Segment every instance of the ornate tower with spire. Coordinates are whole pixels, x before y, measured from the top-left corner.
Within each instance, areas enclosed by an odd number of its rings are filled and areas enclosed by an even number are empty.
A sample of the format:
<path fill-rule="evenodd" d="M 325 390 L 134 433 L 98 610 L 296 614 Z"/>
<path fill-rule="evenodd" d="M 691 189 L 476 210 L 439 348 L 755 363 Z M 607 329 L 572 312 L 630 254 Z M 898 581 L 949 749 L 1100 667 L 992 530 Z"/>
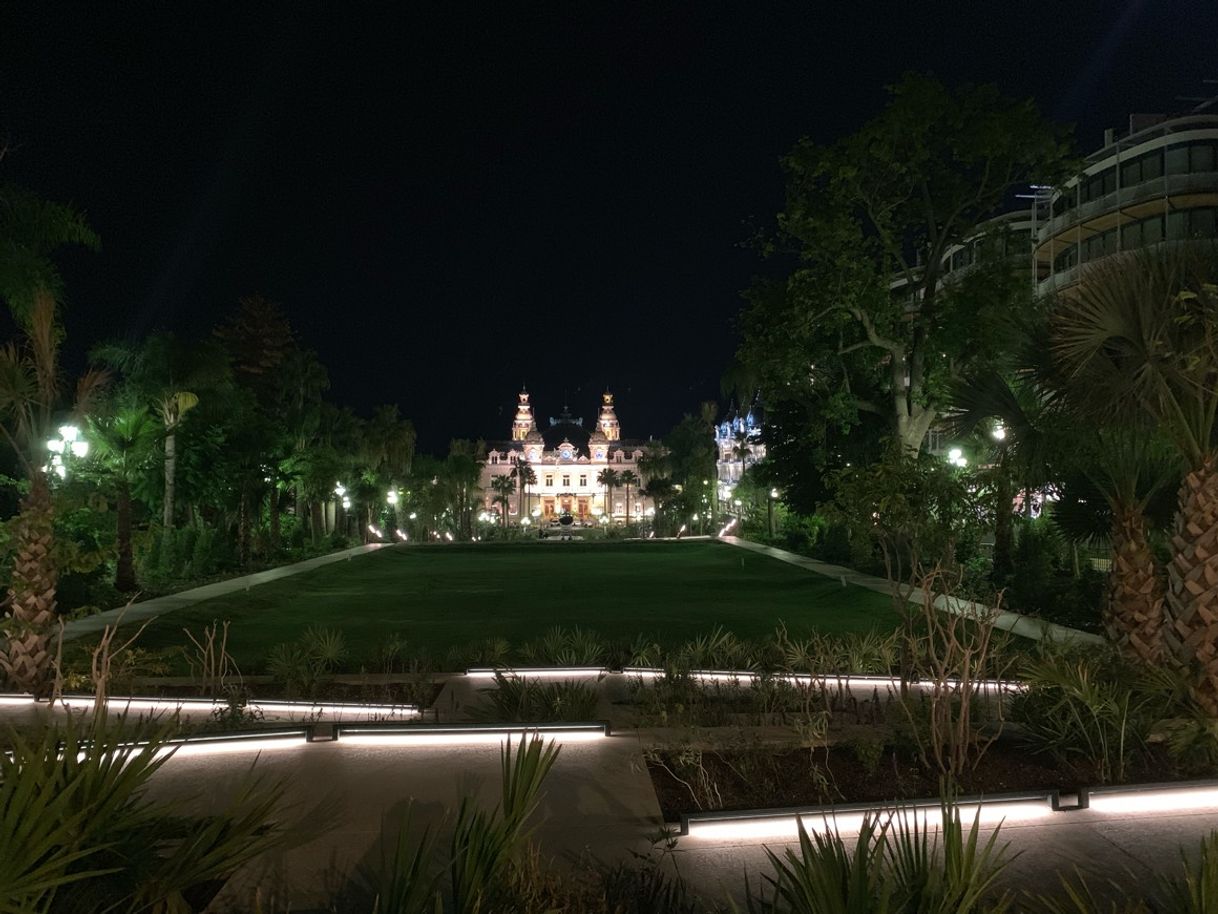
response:
<path fill-rule="evenodd" d="M 613 394 L 607 390 L 602 394 L 602 401 L 597 426 L 607 441 L 620 441 L 620 428 L 613 403 Z"/>
<path fill-rule="evenodd" d="M 522 389 L 518 396 L 519 400 L 517 410 L 513 421 L 512 434 L 512 441 L 525 441 L 531 432 L 537 431 L 527 389 Z"/>

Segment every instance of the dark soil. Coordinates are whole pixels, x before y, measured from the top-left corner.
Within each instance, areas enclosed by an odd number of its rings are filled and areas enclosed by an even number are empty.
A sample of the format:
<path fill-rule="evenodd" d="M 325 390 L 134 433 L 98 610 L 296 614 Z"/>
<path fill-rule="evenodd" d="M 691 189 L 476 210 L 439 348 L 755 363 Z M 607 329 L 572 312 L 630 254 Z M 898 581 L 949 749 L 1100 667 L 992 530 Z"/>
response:
<path fill-rule="evenodd" d="M 680 813 L 706 809 L 743 809 L 922 799 L 940 795 L 938 772 L 924 768 L 913 755 L 886 748 L 869 769 L 848 747 L 805 749 L 759 747 L 701 752 L 700 761 L 705 777 L 698 771 L 696 753 L 665 751 L 648 760 L 649 771 L 666 821 L 677 821 Z M 1000 742 L 991 747 L 973 770 L 962 779 L 961 792 L 967 795 L 985 795 L 1009 792 L 1054 789 L 1070 790 L 1098 782 L 1086 768 L 1056 764 L 1049 756 L 1033 754 L 1016 742 Z M 1130 781 L 1163 781 L 1168 767 L 1147 766 L 1147 770 L 1131 772 Z"/>

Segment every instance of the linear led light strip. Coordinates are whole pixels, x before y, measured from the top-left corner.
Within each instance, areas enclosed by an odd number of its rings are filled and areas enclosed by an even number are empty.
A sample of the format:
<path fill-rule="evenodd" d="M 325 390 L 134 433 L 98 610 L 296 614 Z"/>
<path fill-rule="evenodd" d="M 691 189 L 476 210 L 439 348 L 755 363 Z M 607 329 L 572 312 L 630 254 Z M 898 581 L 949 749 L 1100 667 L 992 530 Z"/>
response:
<path fill-rule="evenodd" d="M 585 676 L 589 677 L 605 675 L 609 671 L 603 667 L 523 667 L 509 668 L 478 667 L 466 670 L 466 676 L 474 678 L 493 678 L 497 673 L 508 676 L 523 677 L 535 677 L 539 678 Z"/>
<path fill-rule="evenodd" d="M 1218 781 L 1159 784 L 1134 788 L 1108 787 L 1090 789 L 1086 794 L 1088 808 L 1099 813 L 1121 815 L 1155 813 L 1202 811 L 1218 808 Z"/>
<path fill-rule="evenodd" d="M 982 826 L 1042 821 L 1063 813 L 1114 815 L 1212 814 L 1218 807 L 1218 780 L 1080 789 L 1074 803 L 1064 803 L 1057 792 L 1033 795 L 967 799 L 958 804 L 961 821 L 967 825 L 975 815 Z M 865 815 L 883 822 L 893 811 L 892 807 L 878 806 L 867 808 L 757 811 L 737 814 L 698 813 L 685 817 L 684 830 L 690 837 L 708 840 L 797 840 L 799 820 L 810 831 L 858 832 Z M 896 815 L 917 815 L 919 823 L 934 827 L 940 821 L 938 801 L 916 801 L 895 811 Z"/>
<path fill-rule="evenodd" d="M 851 685 L 900 688 L 901 677 L 851 674 L 833 674 L 817 675 L 794 673 L 773 674 L 775 679 L 793 683 L 852 686 Z M 759 674 L 751 671 L 715 670 L 691 670 L 691 677 L 707 682 L 751 680 L 759 678 Z M 1027 688 L 1024 684 L 1012 681 L 992 680 L 976 680 L 976 686 L 986 690 L 999 690 L 1007 692 L 1019 692 Z M 655 678 L 663 675 L 665 671 L 657 668 L 627 667 L 622 670 L 623 674 Z M 934 687 L 934 683 L 926 681 L 910 681 L 909 686 L 926 690 Z M 945 682 L 951 686 L 959 686 L 959 680 L 950 679 Z"/>
<path fill-rule="evenodd" d="M 418 717 L 419 711 L 415 705 L 392 705 L 345 703 L 317 703 L 282 701 L 250 701 L 247 708 L 267 713 L 297 713 L 309 716 L 339 716 L 347 714 L 381 715 L 389 717 Z M 107 708 L 157 712 L 210 712 L 227 706 L 225 702 L 209 699 L 174 699 L 127 697 L 115 697 L 107 700 Z M 88 696 L 63 696 L 56 704 L 78 710 L 92 708 L 95 699 Z M 38 704 L 31 696 L 0 696 L 0 706 L 32 706 Z"/>
<path fill-rule="evenodd" d="M 608 737 L 608 728 L 605 723 L 596 724 L 495 726 L 461 726 L 445 727 L 425 726 L 396 729 L 341 726 L 337 728 L 336 739 L 340 745 L 379 746 L 498 746 L 510 739 L 514 740 L 528 734 L 535 734 L 544 738 L 554 738 L 563 743 L 596 741 Z"/>
<path fill-rule="evenodd" d="M 687 823 L 687 833 L 690 838 L 709 840 L 766 840 L 797 841 L 800 820 L 807 831 L 858 833 L 866 816 L 882 823 L 891 815 L 908 817 L 911 826 L 915 821 L 920 828 L 935 828 L 941 821 L 940 806 L 908 806 L 897 810 L 881 808 L 838 812 L 824 810 L 716 818 L 690 818 Z M 976 817 L 981 826 L 1030 822 L 1050 817 L 1054 812 L 1047 797 L 1038 798 L 1031 797 L 991 802 L 965 802 L 957 805 L 962 823 L 972 823 Z"/>

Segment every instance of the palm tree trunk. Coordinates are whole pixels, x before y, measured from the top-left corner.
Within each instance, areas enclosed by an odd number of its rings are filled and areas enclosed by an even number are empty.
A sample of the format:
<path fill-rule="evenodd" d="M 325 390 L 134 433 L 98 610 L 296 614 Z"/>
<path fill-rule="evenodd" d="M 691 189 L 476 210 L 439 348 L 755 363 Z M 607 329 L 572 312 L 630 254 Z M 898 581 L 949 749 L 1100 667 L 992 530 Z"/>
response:
<path fill-rule="evenodd" d="M 30 491 L 23 500 L 14 535 L 15 558 L 8 593 L 8 611 L 11 616 L 0 655 L 0 666 L 12 687 L 42 697 L 50 693 L 52 684 L 50 647 L 55 623 L 57 572 L 52 558 L 53 540 L 53 508 L 45 474 L 33 470 Z"/>
<path fill-rule="evenodd" d="M 138 589 L 133 560 L 131 506 L 130 486 L 126 480 L 121 480 L 118 487 L 116 511 L 117 515 L 117 561 L 115 581 L 115 588 L 122 593 L 131 593 Z"/>
<path fill-rule="evenodd" d="M 318 545 L 321 541 L 324 535 L 324 520 L 323 505 L 320 500 L 314 500 L 311 504 L 311 538 L 314 545 Z"/>
<path fill-rule="evenodd" d="M 626 526 L 629 527 L 631 518 L 630 484 L 627 484 L 625 488 L 626 506 L 626 519 L 625 517 Z"/>
<path fill-rule="evenodd" d="M 1112 537 L 1112 567 L 1109 577 L 1104 623 L 1109 638 L 1130 658 L 1150 666 L 1157 666 L 1163 659 L 1162 631 L 1164 618 L 1165 585 L 1147 536 L 1147 523 L 1143 514 L 1137 508 L 1114 511 Z"/>
<path fill-rule="evenodd" d="M 250 531 L 251 527 L 249 507 L 248 485 L 243 482 L 239 499 L 238 522 L 238 561 L 241 566 L 246 566 L 250 558 Z"/>
<path fill-rule="evenodd" d="M 998 475 L 995 500 L 995 537 L 991 577 L 994 584 L 999 587 L 1005 586 L 1013 571 L 1012 545 L 1013 539 L 1013 501 L 1012 482 L 1004 456 L 997 469 Z"/>
<path fill-rule="evenodd" d="M 176 433 L 170 432 L 165 436 L 164 447 L 164 484 L 163 517 L 162 521 L 164 534 L 168 536 L 174 525 L 176 486 Z"/>
<path fill-rule="evenodd" d="M 1172 558 L 1168 568 L 1169 588 L 1166 597 L 1170 615 L 1170 625 L 1164 627 L 1167 645 L 1178 662 L 1195 671 L 1197 678 L 1193 688 L 1193 696 L 1208 715 L 1218 718 L 1218 473 L 1215 466 L 1215 454 L 1210 454 L 1186 476 L 1181 486 L 1172 545 Z"/>
<path fill-rule="evenodd" d="M 270 548 L 272 552 L 277 551 L 280 545 L 281 537 L 280 494 L 276 479 L 272 477 L 269 500 L 269 528 Z"/>

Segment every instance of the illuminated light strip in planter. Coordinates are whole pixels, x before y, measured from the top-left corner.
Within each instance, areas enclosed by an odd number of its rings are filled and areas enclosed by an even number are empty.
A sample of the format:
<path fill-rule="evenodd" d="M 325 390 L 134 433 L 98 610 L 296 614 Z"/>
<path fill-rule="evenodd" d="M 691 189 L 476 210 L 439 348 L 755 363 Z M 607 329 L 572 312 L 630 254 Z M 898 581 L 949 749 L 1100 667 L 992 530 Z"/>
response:
<path fill-rule="evenodd" d="M 471 745 L 498 746 L 508 740 L 516 740 L 525 735 L 535 735 L 544 739 L 555 739 L 561 743 L 597 741 L 609 736 L 608 723 L 580 724 L 546 724 L 510 726 L 491 725 L 487 726 L 423 726 L 400 728 L 348 726 L 338 726 L 335 737 L 339 745 L 392 747 L 431 746 L 467 746 Z"/>
<path fill-rule="evenodd" d="M 938 800 L 918 800 L 902 805 L 865 805 L 833 806 L 803 809 L 758 810 L 736 813 L 693 813 L 682 816 L 681 833 L 693 839 L 720 841 L 762 840 L 798 841 L 800 820 L 808 832 L 828 832 L 857 833 L 866 817 L 883 824 L 890 817 L 908 817 L 907 821 L 922 828 L 937 829 L 941 823 L 941 807 Z M 962 825 L 967 826 L 976 819 L 982 827 L 1044 820 L 1055 814 L 1056 793 L 1046 792 L 1037 794 L 999 795 L 989 799 L 969 798 L 960 800 L 956 805 Z"/>
<path fill-rule="evenodd" d="M 505 676 L 521 678 L 528 677 L 536 677 L 541 678 L 583 676 L 589 677 L 606 675 L 609 671 L 603 667 L 523 667 L 509 668 L 478 667 L 467 669 L 465 676 L 473 678 L 492 678 L 498 673 Z"/>
<path fill-rule="evenodd" d="M 243 752 L 256 752 L 275 751 L 302 748 L 307 745 L 308 730 L 303 728 L 283 731 L 260 731 L 193 738 L 189 737 L 168 742 L 157 754 L 167 754 L 172 751 L 174 759 Z"/>
<path fill-rule="evenodd" d="M 901 683 L 900 676 L 886 676 L 845 674 L 837 675 L 816 675 L 797 673 L 774 673 L 772 679 L 798 684 L 815 684 L 847 687 L 852 686 L 883 687 L 898 690 Z M 759 673 L 743 670 L 690 670 L 689 675 L 693 678 L 706 682 L 735 681 L 752 681 L 760 677 Z M 988 680 L 977 680 L 977 687 L 986 690 L 1000 690 L 1011 693 L 1022 692 L 1027 688 L 1023 683 L 1012 681 Z M 621 671 L 625 675 L 638 676 L 642 678 L 657 678 L 665 674 L 664 670 L 658 668 L 626 667 Z M 924 689 L 933 688 L 933 683 L 925 681 L 909 681 L 910 687 Z M 947 685 L 958 686 L 959 680 L 947 680 Z"/>
<path fill-rule="evenodd" d="M 247 709 L 274 714 L 300 714 L 312 717 L 326 716 L 337 717 L 348 714 L 383 715 L 389 717 L 401 717 L 418 718 L 419 712 L 418 706 L 346 703 L 322 703 L 279 701 L 249 701 Z M 114 697 L 107 700 L 107 709 L 119 711 L 123 710 L 172 713 L 179 712 L 211 712 L 228 707 L 226 702 L 214 699 L 123 697 Z M 91 696 L 64 696 L 54 704 L 74 710 L 90 710 L 95 703 Z M 1 695 L 0 706 L 49 706 L 48 702 L 37 702 L 29 695 Z"/>
<path fill-rule="evenodd" d="M 1085 792 L 1088 808 L 1099 813 L 1121 815 L 1144 813 L 1177 813 L 1193 811 L 1211 811 L 1218 807 L 1218 780 L 1199 781 L 1116 787 L 1093 788 Z"/>

